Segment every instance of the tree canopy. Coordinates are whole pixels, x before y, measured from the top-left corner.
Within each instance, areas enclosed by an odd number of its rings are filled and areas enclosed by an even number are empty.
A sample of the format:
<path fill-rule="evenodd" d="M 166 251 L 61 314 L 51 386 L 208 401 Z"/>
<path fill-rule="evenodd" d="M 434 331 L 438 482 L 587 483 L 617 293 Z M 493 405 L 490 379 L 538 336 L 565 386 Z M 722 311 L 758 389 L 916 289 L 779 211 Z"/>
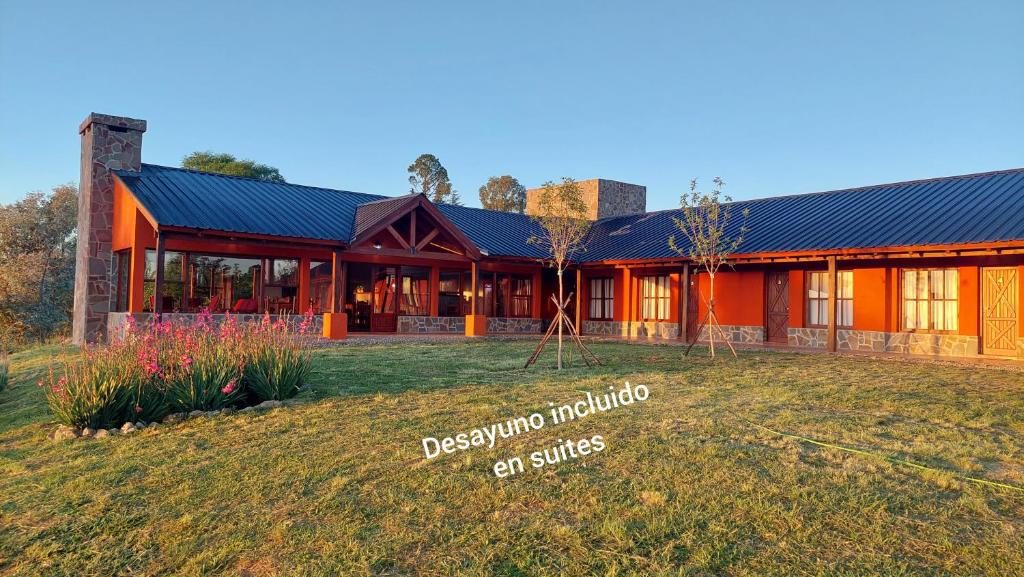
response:
<path fill-rule="evenodd" d="M 479 188 L 480 200 L 483 208 L 500 211 L 509 212 L 524 213 L 526 206 L 526 188 L 515 178 L 509 175 L 490 177 L 486 183 Z"/>
<path fill-rule="evenodd" d="M 43 340 L 68 328 L 73 301 L 78 192 L 74 183 L 55 187 L 51 193 L 33 192 L 14 204 L 0 206 L 0 344 L 34 339 Z"/>
<path fill-rule="evenodd" d="M 286 181 L 277 168 L 245 159 L 239 159 L 229 153 L 216 153 L 209 151 L 196 151 L 183 158 L 182 163 L 183 168 L 206 172 L 251 178 L 273 182 L 285 183 Z"/>
<path fill-rule="evenodd" d="M 461 204 L 458 192 L 453 189 L 448 173 L 437 157 L 431 154 L 421 154 L 408 168 L 410 188 L 410 192 L 426 194 L 433 203 Z"/>

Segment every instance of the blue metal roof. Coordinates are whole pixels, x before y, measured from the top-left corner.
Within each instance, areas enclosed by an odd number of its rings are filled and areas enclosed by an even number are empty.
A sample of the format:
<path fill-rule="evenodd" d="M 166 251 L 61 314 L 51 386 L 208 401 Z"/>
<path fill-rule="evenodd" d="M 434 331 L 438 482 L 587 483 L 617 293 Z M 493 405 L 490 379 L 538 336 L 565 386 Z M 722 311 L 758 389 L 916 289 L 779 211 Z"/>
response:
<path fill-rule="evenodd" d="M 931 245 L 953 245 L 1024 240 L 1024 168 L 980 174 L 956 176 L 817 193 L 775 197 L 732 203 L 732 235 L 742 223 L 741 211 L 749 208 L 748 231 L 739 253 L 793 252 Z M 264 181 L 144 164 L 141 172 L 115 171 L 159 225 L 347 242 L 361 229 L 382 217 L 381 210 L 402 205 L 409 197 L 391 197 Z M 681 216 L 680 209 L 600 220 L 593 225 L 582 260 L 587 261 L 673 258 L 679 256 L 668 247 L 667 238 L 674 233 L 680 245 L 687 244 L 672 220 Z M 546 258 L 545 251 L 527 240 L 542 233 L 539 225 L 527 215 L 443 204 L 435 206 L 478 247 L 491 256 Z"/>
<path fill-rule="evenodd" d="M 274 182 L 167 167 L 143 164 L 141 172 L 114 171 L 159 225 L 231 232 L 260 234 L 287 237 L 347 242 L 351 236 L 355 213 L 358 205 L 387 198 L 383 196 Z"/>
<path fill-rule="evenodd" d="M 742 224 L 742 210 L 749 209 L 748 231 L 738 253 L 794 252 L 932 245 L 953 245 L 1024 240 L 1024 168 L 979 174 L 947 177 L 826 192 L 758 199 L 732 203 L 729 235 L 735 235 Z M 677 209 L 598 221 L 592 229 L 584 259 L 588 261 L 668 258 L 679 256 L 667 246 L 666 238 L 674 233 L 680 246 L 688 246 L 672 218 L 682 218 L 682 212 Z"/>

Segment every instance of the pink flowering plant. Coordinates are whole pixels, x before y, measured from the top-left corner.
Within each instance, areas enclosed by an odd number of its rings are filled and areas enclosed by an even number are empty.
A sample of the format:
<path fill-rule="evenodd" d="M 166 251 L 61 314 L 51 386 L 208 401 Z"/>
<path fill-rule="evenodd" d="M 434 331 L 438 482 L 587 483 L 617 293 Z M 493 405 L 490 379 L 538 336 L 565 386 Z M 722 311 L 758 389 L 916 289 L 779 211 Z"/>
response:
<path fill-rule="evenodd" d="M 59 370 L 53 371 L 39 383 L 45 390 L 51 411 L 61 422 L 72 426 L 100 428 L 117 427 L 126 422 L 158 421 L 171 412 L 209 411 L 295 396 L 309 374 L 308 332 L 312 323 L 311 311 L 296 323 L 282 317 L 273 322 L 268 315 L 260 321 L 242 324 L 229 314 L 219 324 L 207 310 L 191 322 L 182 324 L 156 320 L 141 326 L 129 319 L 122 332 L 107 345 L 84 348 L 79 356 L 66 355 Z"/>
<path fill-rule="evenodd" d="M 290 338 L 289 325 L 279 318 L 276 322 L 271 322 L 269 316 L 264 316 L 262 322 L 252 327 L 250 332 L 243 341 L 244 379 L 251 397 L 257 402 L 268 400 L 283 400 L 295 396 L 305 383 L 310 371 L 310 356 L 301 339 Z M 312 321 L 312 312 L 307 312 L 297 330 L 299 335 L 307 334 Z"/>

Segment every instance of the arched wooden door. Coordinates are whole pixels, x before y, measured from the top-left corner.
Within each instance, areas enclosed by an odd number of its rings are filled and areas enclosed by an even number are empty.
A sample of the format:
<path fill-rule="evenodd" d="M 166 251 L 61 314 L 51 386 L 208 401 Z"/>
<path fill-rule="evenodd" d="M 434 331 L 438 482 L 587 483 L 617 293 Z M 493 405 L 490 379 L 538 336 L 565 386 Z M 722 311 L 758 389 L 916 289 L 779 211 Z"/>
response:
<path fill-rule="evenodd" d="M 982 350 L 984 354 L 1007 356 L 1016 356 L 1016 342 L 1019 329 L 1019 297 L 1018 272 L 1015 267 L 983 267 L 982 297 L 983 315 Z"/>
<path fill-rule="evenodd" d="M 773 271 L 766 274 L 766 287 L 765 291 L 766 305 L 765 309 L 766 313 L 765 335 L 766 341 L 784 343 L 788 342 L 789 298 L 789 273 L 785 271 Z"/>

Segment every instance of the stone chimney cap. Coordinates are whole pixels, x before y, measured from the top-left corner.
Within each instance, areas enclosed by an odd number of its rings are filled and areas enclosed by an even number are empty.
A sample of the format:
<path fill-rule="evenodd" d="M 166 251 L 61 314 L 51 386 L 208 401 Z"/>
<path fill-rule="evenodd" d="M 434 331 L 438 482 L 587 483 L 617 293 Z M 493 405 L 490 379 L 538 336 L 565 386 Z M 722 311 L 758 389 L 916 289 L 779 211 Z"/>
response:
<path fill-rule="evenodd" d="M 147 122 L 143 120 L 97 113 L 94 112 L 89 114 L 81 124 L 79 128 L 79 133 L 82 133 L 93 123 L 106 125 L 112 127 L 135 131 L 144 133 L 147 128 Z"/>

